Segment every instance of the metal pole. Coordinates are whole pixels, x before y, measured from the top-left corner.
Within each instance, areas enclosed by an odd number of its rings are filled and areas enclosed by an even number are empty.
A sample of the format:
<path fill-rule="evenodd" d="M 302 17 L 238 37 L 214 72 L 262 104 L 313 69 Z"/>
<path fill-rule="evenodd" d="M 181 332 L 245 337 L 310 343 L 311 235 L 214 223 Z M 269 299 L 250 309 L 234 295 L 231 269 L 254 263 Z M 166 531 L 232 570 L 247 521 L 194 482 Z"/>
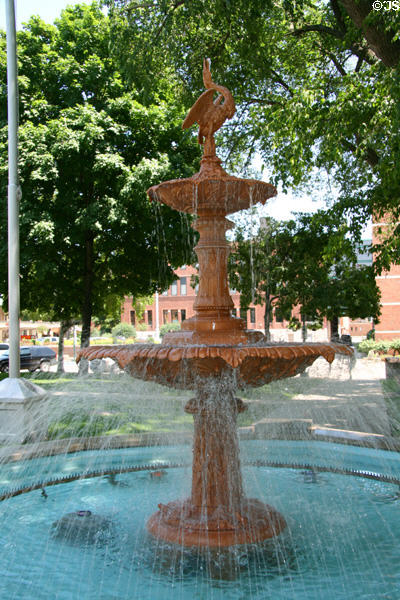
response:
<path fill-rule="evenodd" d="M 8 150 L 9 172 L 8 199 L 8 270 L 9 354 L 9 378 L 20 378 L 20 299 L 19 276 L 19 202 L 21 193 L 18 184 L 18 91 L 17 68 L 16 37 L 15 9 L 14 0 L 6 0 L 7 66 L 8 104 Z"/>
<path fill-rule="evenodd" d="M 74 361 L 76 358 L 76 349 L 77 339 L 76 330 L 76 326 L 74 323 L 73 328 L 73 355 Z"/>
<path fill-rule="evenodd" d="M 157 291 L 156 290 L 155 297 L 155 326 L 156 324 L 155 339 L 157 341 L 159 341 L 160 337 L 159 317 L 159 295 Z"/>

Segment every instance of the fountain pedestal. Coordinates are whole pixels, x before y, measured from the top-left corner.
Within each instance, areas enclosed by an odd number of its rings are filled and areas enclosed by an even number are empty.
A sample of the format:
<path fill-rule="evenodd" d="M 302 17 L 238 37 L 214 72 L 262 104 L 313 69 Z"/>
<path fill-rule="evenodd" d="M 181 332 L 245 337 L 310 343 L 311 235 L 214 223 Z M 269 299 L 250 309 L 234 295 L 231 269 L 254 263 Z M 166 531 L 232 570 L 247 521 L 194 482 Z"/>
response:
<path fill-rule="evenodd" d="M 217 382 L 209 382 L 207 389 L 203 389 L 186 405 L 185 410 L 194 415 L 194 435 L 191 497 L 183 501 L 174 501 L 164 505 L 160 503 L 158 512 L 151 516 L 147 524 L 148 531 L 157 538 L 187 546 L 198 546 L 219 547 L 260 541 L 277 535 L 287 526 L 284 518 L 273 508 L 255 499 L 246 498 L 243 491 L 239 455 L 239 447 L 236 423 L 237 414 L 246 408 L 242 401 L 235 397 L 232 390 L 222 388 Z"/>

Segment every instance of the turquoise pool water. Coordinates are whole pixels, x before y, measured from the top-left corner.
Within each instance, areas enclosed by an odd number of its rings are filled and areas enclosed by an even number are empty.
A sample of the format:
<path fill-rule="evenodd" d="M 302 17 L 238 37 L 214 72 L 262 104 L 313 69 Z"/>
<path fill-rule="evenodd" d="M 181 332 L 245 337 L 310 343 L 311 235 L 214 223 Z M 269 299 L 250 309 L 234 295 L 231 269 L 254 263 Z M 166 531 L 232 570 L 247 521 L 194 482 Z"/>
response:
<path fill-rule="evenodd" d="M 398 485 L 370 479 L 317 471 L 312 472 L 307 468 L 280 468 L 243 466 L 246 494 L 269 502 L 283 513 L 288 523 L 287 531 L 277 539 L 261 545 L 241 546 L 222 552 L 181 548 L 153 540 L 145 530 L 146 519 L 157 509 L 157 503 L 188 496 L 190 488 L 190 468 L 167 468 L 161 477 L 152 477 L 149 470 L 121 474 L 113 478 L 102 476 L 39 489 L 1 502 L 0 598 L 30 600 L 71 599 L 88 600 L 268 599 L 297 600 L 379 599 L 396 600 L 400 599 L 400 491 Z M 190 447 L 153 447 L 95 452 L 86 452 L 3 465 L 0 470 L 0 489 L 4 491 L 38 481 L 101 468 L 116 468 L 132 465 L 155 465 L 167 462 L 190 462 Z M 260 459 L 283 462 L 305 463 L 344 469 L 356 469 L 399 478 L 400 474 L 400 454 L 342 446 L 333 443 L 277 442 L 247 442 L 241 445 L 242 462 Z M 55 536 L 53 524 L 65 515 L 81 510 L 90 511 L 109 525 L 88 543 L 77 535 Z"/>

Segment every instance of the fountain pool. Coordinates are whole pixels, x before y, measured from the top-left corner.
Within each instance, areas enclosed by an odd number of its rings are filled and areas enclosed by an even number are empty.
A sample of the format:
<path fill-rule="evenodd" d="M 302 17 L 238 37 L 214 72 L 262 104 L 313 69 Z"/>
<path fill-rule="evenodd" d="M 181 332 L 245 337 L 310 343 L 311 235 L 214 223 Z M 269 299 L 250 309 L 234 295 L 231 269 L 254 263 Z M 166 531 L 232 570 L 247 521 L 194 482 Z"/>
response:
<path fill-rule="evenodd" d="M 194 392 L 184 408 L 194 419 L 193 454 L 187 446 L 161 446 L 81 452 L 5 463 L 0 466 L 1 516 L 0 597 L 30 600 L 76 599 L 83 600 L 159 600 L 280 599 L 285 600 L 396 599 L 400 597 L 399 503 L 400 459 L 397 453 L 314 442 L 245 441 L 240 446 L 235 422 L 245 406 L 236 391 L 300 374 L 321 355 L 331 363 L 336 353 L 352 355 L 350 348 L 339 344 L 270 344 L 260 332 L 246 331 L 244 321 L 233 316 L 227 276 L 227 259 L 230 249 L 224 233 L 232 226 L 226 216 L 276 195 L 276 189 L 268 183 L 236 178 L 225 173 L 215 152 L 214 134 L 236 109 L 230 91 L 212 81 L 209 63 L 204 61 L 203 78 L 206 89 L 190 110 L 183 127 L 199 123 L 199 142 L 205 146 L 200 172 L 188 179 L 168 181 L 152 187 L 148 192 L 151 199 L 196 216 L 194 225 L 200 235 L 196 250 L 199 261 L 199 289 L 194 306 L 196 315 L 185 321 L 180 332 L 166 334 L 163 343 L 81 349 L 80 357 L 90 360 L 112 356 L 132 377 Z M 86 403 L 79 395 L 80 408 Z"/>
<path fill-rule="evenodd" d="M 160 446 L 72 453 L 2 464 L 0 471 L 0 483 L 3 500 L 0 504 L 1 522 L 0 597 L 51 600 L 57 598 L 95 600 L 240 599 L 244 598 L 298 600 L 379 599 L 400 598 L 400 518 L 400 458 L 398 453 L 321 442 L 255 441 L 241 442 L 244 484 L 247 491 L 263 500 L 270 502 L 285 515 L 287 527 L 281 535 L 258 544 L 238 545 L 227 548 L 186 547 L 156 539 L 147 532 L 145 525 L 157 502 L 167 502 L 188 492 L 191 457 L 189 446 Z M 84 528 L 71 521 L 69 528 L 59 532 L 54 524 L 66 515 L 80 511 L 82 523 L 96 517 L 95 535 L 86 535 Z M 7 494 L 17 494 L 23 488 L 26 492 L 6 498 Z"/>

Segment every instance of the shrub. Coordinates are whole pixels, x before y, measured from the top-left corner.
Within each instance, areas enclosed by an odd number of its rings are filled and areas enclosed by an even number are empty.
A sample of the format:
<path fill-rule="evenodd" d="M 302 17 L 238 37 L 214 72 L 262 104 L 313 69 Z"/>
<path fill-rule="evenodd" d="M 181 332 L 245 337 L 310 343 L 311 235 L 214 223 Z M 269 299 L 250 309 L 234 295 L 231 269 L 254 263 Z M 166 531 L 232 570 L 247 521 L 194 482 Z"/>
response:
<path fill-rule="evenodd" d="M 160 337 L 163 337 L 166 333 L 174 331 L 177 331 L 181 329 L 180 323 L 176 322 L 171 322 L 173 323 L 166 323 L 160 327 Z"/>
<path fill-rule="evenodd" d="M 296 317 L 292 317 L 289 322 L 288 324 L 288 328 L 293 331 L 296 331 L 300 329 L 301 328 L 301 324 L 300 320 Z"/>
<path fill-rule="evenodd" d="M 359 343 L 358 347 L 359 351 L 367 354 L 371 351 L 381 354 L 383 353 L 387 353 L 391 346 L 391 342 L 387 341 L 379 340 L 381 341 L 376 341 L 371 339 L 367 339 Z"/>
<path fill-rule="evenodd" d="M 393 339 L 390 343 L 390 349 L 394 350 L 393 351 L 393 354 L 400 354 L 400 340 L 398 337 L 397 339 Z"/>
<path fill-rule="evenodd" d="M 134 327 L 128 323 L 121 323 L 117 325 L 112 329 L 112 335 L 113 339 L 115 339 L 119 337 L 128 338 L 132 338 L 136 337 L 136 331 Z"/>
<path fill-rule="evenodd" d="M 148 327 L 146 323 L 144 322 L 142 322 L 137 324 L 136 329 L 139 331 L 147 331 Z"/>

